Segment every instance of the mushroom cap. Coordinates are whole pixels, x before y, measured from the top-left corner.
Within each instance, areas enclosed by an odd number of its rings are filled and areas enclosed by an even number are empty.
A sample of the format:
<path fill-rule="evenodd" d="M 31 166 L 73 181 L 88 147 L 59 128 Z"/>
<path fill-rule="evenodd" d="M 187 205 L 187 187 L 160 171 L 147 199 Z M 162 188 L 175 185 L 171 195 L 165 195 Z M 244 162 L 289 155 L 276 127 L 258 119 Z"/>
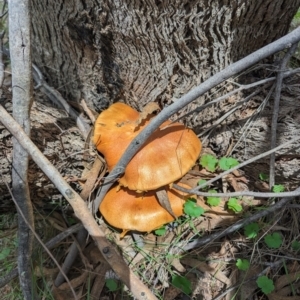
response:
<path fill-rule="evenodd" d="M 193 131 L 180 123 L 173 123 L 170 121 L 166 121 L 149 137 L 147 141 L 131 160 L 127 166 L 124 174 L 119 180 L 119 184 L 132 190 L 141 191 L 153 190 L 171 183 L 181 178 L 193 166 L 201 151 L 201 142 Z M 106 160 L 109 172 L 115 166 L 131 142 L 150 121 L 149 117 L 144 121 L 138 125 L 140 114 L 136 111 L 127 105 L 122 103 L 115 103 L 106 110 L 101 113 L 95 123 L 94 142 L 99 152 L 103 154 Z"/>
<path fill-rule="evenodd" d="M 174 221 L 174 217 L 171 215 L 159 204 L 155 191 L 151 191 L 139 194 L 126 188 L 120 188 L 116 185 L 111 188 L 104 198 L 99 207 L 100 212 L 108 223 L 117 228 L 123 229 L 124 234 L 125 233 L 130 230 L 134 230 L 144 232 L 149 232 L 158 228 L 167 223 Z M 191 196 L 182 192 L 166 187 L 167 193 L 172 210 L 176 216 L 180 217 L 183 213 L 183 205 L 188 197 Z M 189 189 L 190 187 L 184 184 L 179 183 L 181 186 Z"/>

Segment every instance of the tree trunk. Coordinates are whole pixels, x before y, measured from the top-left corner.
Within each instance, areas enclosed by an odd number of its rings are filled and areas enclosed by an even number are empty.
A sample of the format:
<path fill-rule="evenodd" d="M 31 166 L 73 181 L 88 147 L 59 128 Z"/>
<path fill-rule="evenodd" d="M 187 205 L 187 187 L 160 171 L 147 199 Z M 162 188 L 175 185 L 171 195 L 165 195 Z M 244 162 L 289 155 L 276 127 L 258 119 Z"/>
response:
<path fill-rule="evenodd" d="M 279 38 L 287 32 L 291 21 L 300 4 L 300 0 L 268 0 L 264 1 L 252 0 L 246 2 L 241 0 L 223 1 L 168 1 L 164 0 L 160 1 L 91 0 L 83 1 L 78 0 L 62 1 L 57 0 L 45 1 L 32 0 L 33 16 L 32 24 L 33 30 L 33 59 L 47 77 L 48 82 L 59 90 L 68 100 L 77 101 L 84 98 L 92 109 L 99 111 L 114 102 L 121 100 L 139 109 L 152 100 L 164 106 L 174 101 L 189 90 L 233 62 L 259 48 Z M 194 102 L 187 111 L 203 103 L 204 98 Z M 201 122 L 211 116 L 206 113 Z"/>

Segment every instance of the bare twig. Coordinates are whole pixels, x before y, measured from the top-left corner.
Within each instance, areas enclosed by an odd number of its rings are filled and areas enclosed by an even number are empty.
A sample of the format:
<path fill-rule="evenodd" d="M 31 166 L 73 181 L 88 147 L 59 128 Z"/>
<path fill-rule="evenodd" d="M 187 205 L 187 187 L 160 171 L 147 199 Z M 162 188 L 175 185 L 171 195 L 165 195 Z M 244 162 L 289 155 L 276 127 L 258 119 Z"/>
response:
<path fill-rule="evenodd" d="M 84 226 L 80 223 L 77 224 L 72 226 L 51 239 L 47 242 L 45 244 L 46 247 L 50 250 L 56 246 L 56 245 L 69 236 L 81 229 Z M 18 270 L 19 269 L 15 268 L 7 274 L 0 278 L 0 288 L 4 287 L 7 284 L 12 280 L 18 276 Z"/>
<path fill-rule="evenodd" d="M 229 174 L 235 170 L 239 169 L 251 163 L 256 161 L 273 153 L 287 146 L 288 145 L 293 143 L 300 139 L 300 137 L 299 136 L 284 143 L 280 145 L 275 148 L 268 151 L 260 154 L 252 158 L 247 160 L 232 168 L 228 170 L 223 172 L 210 180 L 206 182 L 191 190 L 192 193 L 198 193 L 196 192 L 206 186 L 208 186 L 212 183 L 220 179 L 226 175 Z M 269 194 L 273 194 L 274 196 L 274 192 Z M 273 196 L 269 196 L 267 197 L 271 197 Z"/>
<path fill-rule="evenodd" d="M 55 286 L 59 286 L 64 282 L 65 278 L 64 274 L 67 274 L 72 266 L 77 256 L 78 252 L 78 247 L 83 247 L 85 246 L 85 242 L 87 238 L 88 234 L 84 227 L 77 233 L 76 238 L 76 242 L 73 242 L 70 248 L 69 249 L 67 257 L 65 259 L 61 269 L 54 282 Z"/>
<path fill-rule="evenodd" d="M 237 62 L 229 66 L 192 90 L 169 106 L 164 108 L 157 116 L 152 119 L 148 126 L 145 127 L 133 140 L 113 170 L 110 172 L 109 181 L 113 181 L 113 179 L 118 177 L 120 173 L 123 173 L 127 165 L 134 155 L 142 146 L 153 132 L 165 121 L 170 118 L 173 114 L 177 112 L 188 104 L 196 99 L 215 86 L 253 65 L 263 59 L 277 52 L 289 47 L 300 40 L 300 27 L 299 27 L 287 35 L 268 45 L 258 50 Z M 103 198 L 111 186 L 112 182 L 108 183 L 105 179 L 103 187 L 99 190 L 94 206 L 94 212 L 96 212 Z"/>
<path fill-rule="evenodd" d="M 276 76 L 268 78 L 249 84 L 243 85 L 239 85 L 239 87 L 228 93 L 203 105 L 202 106 L 191 111 L 181 116 L 172 122 L 176 122 L 188 116 L 196 113 L 200 113 L 202 111 L 206 108 L 211 106 L 221 101 L 226 99 L 235 94 L 241 91 L 250 89 L 267 83 L 271 83 L 272 81 L 276 80 Z M 297 68 L 297 69 L 286 71 L 283 74 L 284 78 L 288 77 L 294 74 L 296 74 L 300 72 L 300 68 Z"/>
<path fill-rule="evenodd" d="M 287 52 L 282 60 L 281 64 L 280 64 L 277 76 L 276 83 L 273 112 L 272 118 L 271 129 L 271 146 L 270 144 L 271 149 L 275 148 L 276 144 L 277 134 L 277 123 L 279 112 L 279 107 L 282 85 L 282 84 L 284 76 L 284 71 L 289 60 L 297 48 L 298 43 L 296 43 L 292 45 L 292 46 Z M 275 183 L 275 153 L 272 153 L 270 157 L 270 162 L 269 183 L 270 189 L 272 189 Z"/>
<path fill-rule="evenodd" d="M 130 290 L 137 299 L 146 300 L 157 299 L 152 293 L 139 279 L 130 269 L 118 252 L 106 238 L 105 235 L 92 216 L 85 202 L 81 198 L 67 183 L 56 169 L 29 138 L 22 129 L 6 111 L 0 104 L 0 119 L 4 126 L 10 131 L 23 147 L 31 156 L 35 162 L 53 183 L 73 208 L 75 214 L 81 221 L 95 242 L 98 248 L 107 262 L 123 282 Z"/>
<path fill-rule="evenodd" d="M 186 251 L 202 246 L 222 237 L 235 232 L 246 225 L 255 221 L 260 218 L 264 217 L 273 212 L 281 209 L 290 201 L 295 198 L 291 197 L 287 197 L 282 199 L 273 205 L 247 218 L 242 219 L 224 230 L 221 232 L 215 233 L 210 235 L 203 238 L 197 239 L 189 243 L 181 248 L 182 250 Z M 296 189 L 296 193 L 300 193 L 300 188 Z"/>
<path fill-rule="evenodd" d="M 30 110 L 33 98 L 32 91 L 31 52 L 31 42 L 30 38 L 31 34 L 30 19 L 29 0 L 11 0 L 9 3 L 9 29 L 10 51 L 12 75 L 13 115 L 15 120 L 21 125 L 28 136 L 30 136 Z M 31 260 L 33 241 L 33 234 L 29 227 L 34 228 L 34 220 L 27 175 L 28 169 L 29 156 L 16 139 L 13 139 L 12 185 L 14 198 L 16 199 L 16 205 L 21 209 L 18 209 L 18 261 L 19 279 L 24 299 L 37 299 L 31 268 L 32 265 Z M 23 213 L 25 217 L 22 217 Z"/>

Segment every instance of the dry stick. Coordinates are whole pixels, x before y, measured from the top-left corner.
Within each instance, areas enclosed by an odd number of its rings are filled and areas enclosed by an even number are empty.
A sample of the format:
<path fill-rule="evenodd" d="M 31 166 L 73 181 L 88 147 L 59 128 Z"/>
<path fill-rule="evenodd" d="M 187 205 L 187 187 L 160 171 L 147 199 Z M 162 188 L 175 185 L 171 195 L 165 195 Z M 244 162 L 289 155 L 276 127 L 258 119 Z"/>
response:
<path fill-rule="evenodd" d="M 295 198 L 293 197 L 285 197 L 279 201 L 275 204 L 247 218 L 243 219 L 242 219 L 224 230 L 220 233 L 215 233 L 210 235 L 203 238 L 197 239 L 190 243 L 182 247 L 182 250 L 187 251 L 204 245 L 215 240 L 220 238 L 237 231 L 238 230 L 246 225 L 255 221 L 258 219 L 263 217 L 271 213 L 284 207 L 284 205 L 293 199 Z M 300 193 L 300 188 L 296 189 L 296 191 L 299 195 Z"/>
<path fill-rule="evenodd" d="M 237 192 L 229 193 L 214 193 L 216 194 L 211 193 L 199 192 L 200 189 L 206 186 L 208 186 L 212 183 L 231 173 L 235 170 L 239 169 L 251 163 L 271 154 L 277 151 L 286 146 L 295 142 L 300 139 L 299 135 L 298 137 L 284 143 L 273 149 L 258 155 L 252 158 L 247 160 L 240 164 L 228 170 L 223 172 L 210 180 L 204 183 L 193 189 L 188 190 L 181 187 L 175 184 L 173 186 L 178 190 L 202 196 L 231 196 L 229 197 L 236 196 L 252 196 L 268 198 L 273 197 L 285 197 L 298 196 L 300 192 L 296 191 L 279 193 L 259 193 L 248 191 Z"/>
<path fill-rule="evenodd" d="M 77 224 L 72 226 L 67 229 L 51 239 L 47 242 L 45 244 L 46 248 L 50 250 L 63 240 L 74 233 L 75 233 L 83 227 L 81 223 L 79 223 Z M 4 287 L 7 284 L 12 280 L 18 276 L 18 269 L 16 268 L 12 270 L 7 274 L 0 278 L 0 288 Z"/>
<path fill-rule="evenodd" d="M 5 34 L 5 33 L 3 30 L 0 34 L 0 87 L 2 87 L 4 79 L 4 71 L 3 54 L 3 38 Z"/>
<path fill-rule="evenodd" d="M 77 233 L 76 238 L 74 236 L 74 240 L 72 244 L 69 248 L 68 254 L 64 260 L 62 267 L 62 269 L 64 273 L 60 272 L 58 274 L 54 282 L 54 286 L 58 287 L 64 282 L 65 278 L 64 274 L 67 274 L 72 266 L 78 254 L 79 250 L 78 248 L 80 247 L 80 249 L 85 246 L 85 242 L 88 236 L 88 234 L 84 227 Z"/>
<path fill-rule="evenodd" d="M 252 53 L 252 54 L 229 66 L 192 90 L 169 106 L 165 108 L 155 117 L 150 121 L 149 125 L 144 128 L 133 140 L 122 156 L 121 158 L 109 175 L 109 179 L 105 179 L 104 183 L 101 189 L 100 188 L 94 203 L 94 213 L 96 212 L 103 198 L 113 183 L 120 173 L 123 173 L 127 165 L 134 155 L 139 150 L 149 137 L 160 125 L 174 114 L 191 102 L 215 86 L 253 65 L 263 59 L 277 52 L 289 47 L 300 40 L 300 27 L 290 33 L 274 42 Z"/>
<path fill-rule="evenodd" d="M 297 47 L 298 43 L 295 43 L 287 52 L 282 60 L 281 64 L 280 64 L 277 76 L 276 83 L 274 102 L 273 113 L 272 117 L 271 130 L 271 143 L 270 147 L 271 149 L 275 147 L 276 146 L 277 132 L 277 124 L 279 112 L 279 107 L 282 85 L 282 84 L 284 76 L 284 71 L 289 60 L 295 51 Z M 275 153 L 272 153 L 270 157 L 269 183 L 270 189 L 272 189 L 275 183 Z"/>
<path fill-rule="evenodd" d="M 31 40 L 29 0 L 12 0 L 8 2 L 9 14 L 9 31 L 10 51 L 12 75 L 12 91 L 13 113 L 14 119 L 21 125 L 28 136 L 30 136 L 30 110 L 33 99 L 32 88 L 31 57 Z M 28 168 L 29 156 L 17 140 L 13 138 L 12 184 L 13 194 L 20 211 L 18 208 L 18 267 L 20 284 L 24 299 L 36 299 L 37 295 L 33 280 L 31 265 L 31 260 L 34 236 L 29 227 L 34 228 L 34 223 L 33 210 L 30 195 L 28 180 Z M 25 225 L 27 221 L 30 226 Z M 24 214 L 25 220 L 21 215 Z"/>
<path fill-rule="evenodd" d="M 105 235 L 92 216 L 85 202 L 81 198 L 68 184 L 56 169 L 27 136 L 22 129 L 6 111 L 0 104 L 0 119 L 4 126 L 10 131 L 23 147 L 31 156 L 35 162 L 47 176 L 61 193 L 73 208 L 75 214 L 81 221 L 93 239 L 105 259 L 119 277 L 137 299 L 146 300 L 157 299 L 151 292 L 130 269 L 118 252 L 106 238 Z"/>
<path fill-rule="evenodd" d="M 272 82 L 277 78 L 275 77 L 272 77 L 265 79 L 249 84 L 243 85 L 239 85 L 239 87 L 228 93 L 203 105 L 202 106 L 191 111 L 181 116 L 173 121 L 171 122 L 176 122 L 192 114 L 199 113 L 206 108 L 221 101 L 226 99 L 235 94 L 243 90 L 252 89 L 250 88 L 256 87 L 263 84 Z M 287 71 L 283 73 L 284 78 L 288 77 L 292 75 L 300 72 L 300 68 L 298 68 L 293 70 Z"/>

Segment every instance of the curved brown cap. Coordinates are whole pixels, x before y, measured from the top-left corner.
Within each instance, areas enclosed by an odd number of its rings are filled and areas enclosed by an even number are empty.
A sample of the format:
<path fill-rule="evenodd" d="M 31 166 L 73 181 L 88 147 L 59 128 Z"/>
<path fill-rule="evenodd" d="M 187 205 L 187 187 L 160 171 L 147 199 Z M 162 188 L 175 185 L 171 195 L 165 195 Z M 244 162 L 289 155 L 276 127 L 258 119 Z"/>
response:
<path fill-rule="evenodd" d="M 167 223 L 174 221 L 174 217 L 167 212 L 158 202 L 155 191 L 152 191 L 138 194 L 133 191 L 121 187 L 118 191 L 118 186 L 114 186 L 106 195 L 99 207 L 101 213 L 108 223 L 117 228 L 123 229 L 124 234 L 130 230 L 134 230 L 144 232 L 149 232 L 158 228 Z M 166 188 L 169 200 L 172 210 L 176 216 L 180 217 L 183 213 L 183 205 L 185 201 L 190 195 L 175 190 L 168 187 Z M 190 187 L 184 184 L 179 183 L 181 186 L 189 189 Z"/>
<path fill-rule="evenodd" d="M 193 166 L 201 151 L 201 142 L 192 130 L 187 128 L 182 123 L 173 123 L 166 121 L 153 133 L 144 145 L 132 159 L 128 165 L 123 176 L 119 180 L 120 184 L 132 190 L 141 191 L 153 190 L 171 183 L 181 178 Z M 94 142 L 99 152 L 103 154 L 106 160 L 109 171 L 113 168 L 131 142 L 137 135 L 149 122 L 149 119 L 137 126 L 140 114 L 129 106 L 122 103 L 116 103 L 111 106 L 100 114 L 95 124 Z"/>

